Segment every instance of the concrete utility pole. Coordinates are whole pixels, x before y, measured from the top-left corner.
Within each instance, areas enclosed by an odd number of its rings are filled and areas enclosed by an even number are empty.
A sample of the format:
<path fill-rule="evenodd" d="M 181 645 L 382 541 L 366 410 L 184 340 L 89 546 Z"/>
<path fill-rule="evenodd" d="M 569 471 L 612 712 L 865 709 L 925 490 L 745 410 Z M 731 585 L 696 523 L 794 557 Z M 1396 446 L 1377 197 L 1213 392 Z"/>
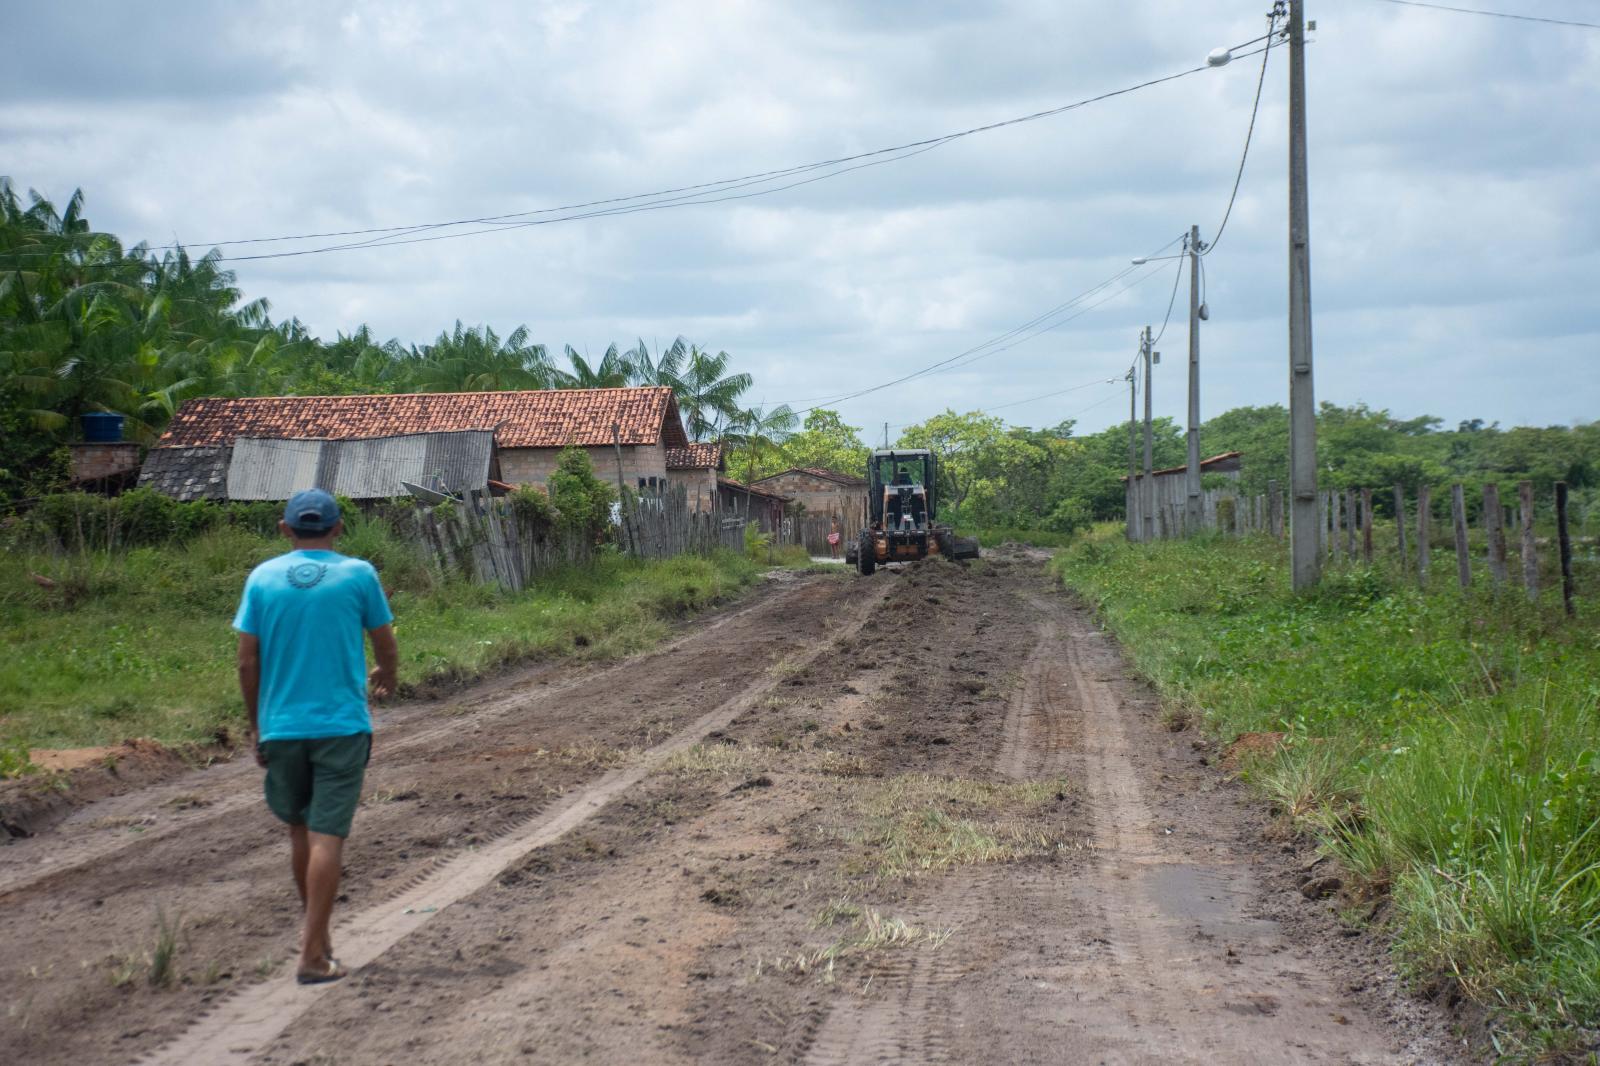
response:
<path fill-rule="evenodd" d="M 1143 527 L 1143 540 L 1149 542 L 1155 540 L 1155 492 L 1152 474 L 1153 466 L 1152 391 L 1151 383 L 1152 367 L 1152 344 L 1150 327 L 1146 325 L 1141 340 L 1141 352 L 1144 364 L 1144 440 L 1143 473 L 1141 492 L 1141 511 Z"/>
<path fill-rule="evenodd" d="M 1189 263 L 1191 282 L 1189 328 L 1188 402 L 1186 489 L 1187 493 L 1185 523 L 1187 535 L 1194 535 L 1201 530 L 1203 518 L 1200 460 L 1200 404 L 1199 335 L 1200 329 L 1199 228 L 1196 224 L 1191 229 L 1188 239 Z"/>
<path fill-rule="evenodd" d="M 1137 387 L 1136 368 L 1131 366 L 1126 376 L 1130 389 L 1130 417 L 1128 423 L 1128 468 L 1125 510 L 1126 514 L 1127 536 L 1130 541 L 1138 541 L 1140 537 L 1140 517 L 1137 493 L 1136 464 L 1136 397 Z"/>
<path fill-rule="evenodd" d="M 1306 591 L 1318 584 L 1321 563 L 1318 548 L 1316 480 L 1316 414 L 1313 381 L 1308 176 L 1306 129 L 1304 0 L 1289 0 L 1289 280 L 1290 466 L 1292 586 L 1295 591 Z"/>

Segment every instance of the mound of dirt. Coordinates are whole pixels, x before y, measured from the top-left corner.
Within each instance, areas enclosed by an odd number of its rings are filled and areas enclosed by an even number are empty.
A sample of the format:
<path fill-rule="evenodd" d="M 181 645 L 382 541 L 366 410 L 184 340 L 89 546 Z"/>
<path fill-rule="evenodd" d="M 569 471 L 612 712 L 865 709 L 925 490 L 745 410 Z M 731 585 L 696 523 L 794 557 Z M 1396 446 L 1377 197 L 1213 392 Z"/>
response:
<path fill-rule="evenodd" d="M 113 795 L 153 784 L 189 769 L 195 761 L 224 754 L 222 745 L 189 748 L 181 751 L 148 739 L 136 738 L 115 745 L 72 749 L 31 749 L 29 761 L 43 772 L 0 783 L 0 832 L 7 838 L 27 837 L 46 830 L 83 805 Z"/>

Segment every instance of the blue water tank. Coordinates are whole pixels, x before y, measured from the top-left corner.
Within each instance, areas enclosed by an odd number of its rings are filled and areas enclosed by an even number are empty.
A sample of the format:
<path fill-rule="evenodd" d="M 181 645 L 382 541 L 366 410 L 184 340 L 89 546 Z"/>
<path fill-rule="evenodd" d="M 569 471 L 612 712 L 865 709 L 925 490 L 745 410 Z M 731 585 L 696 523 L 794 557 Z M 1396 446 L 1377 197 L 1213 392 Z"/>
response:
<path fill-rule="evenodd" d="M 85 442 L 117 442 L 122 441 L 125 415 L 106 412 L 92 412 L 81 415 L 81 420 Z"/>

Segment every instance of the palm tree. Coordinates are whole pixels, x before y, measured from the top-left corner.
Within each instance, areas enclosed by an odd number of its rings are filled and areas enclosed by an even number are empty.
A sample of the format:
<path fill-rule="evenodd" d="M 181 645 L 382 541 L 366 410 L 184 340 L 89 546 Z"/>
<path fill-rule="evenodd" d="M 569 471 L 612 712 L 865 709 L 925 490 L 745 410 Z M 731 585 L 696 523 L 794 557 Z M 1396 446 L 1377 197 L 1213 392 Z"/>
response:
<path fill-rule="evenodd" d="M 745 450 L 749 456 L 746 483 L 747 490 L 753 480 L 756 467 L 761 456 L 769 453 L 783 455 L 783 445 L 793 433 L 800 420 L 787 405 L 781 405 L 766 412 L 760 406 L 739 412 L 729 427 L 724 438 L 725 442 Z M 745 517 L 748 521 L 750 493 L 746 491 Z"/>
<path fill-rule="evenodd" d="M 433 344 L 411 353 L 418 360 L 417 387 L 422 391 L 491 391 L 546 388 L 553 373 L 545 346 L 527 343 L 528 329 L 521 325 L 503 340 L 488 326 L 465 328 L 458 319 L 452 333 L 442 333 Z"/>
<path fill-rule="evenodd" d="M 747 373 L 728 374 L 731 358 L 725 351 L 713 355 L 691 346 L 686 355 L 681 356 L 682 369 L 675 374 L 674 389 L 690 438 L 700 441 L 718 438 L 751 413 L 740 410 L 738 399 L 753 385 L 753 378 Z M 774 415 L 789 408 L 784 407 L 773 411 Z"/>
<path fill-rule="evenodd" d="M 622 356 L 631 367 L 630 382 L 642 386 L 665 386 L 674 388 L 675 394 L 681 387 L 679 376 L 689 350 L 684 338 L 680 336 L 673 343 L 658 359 L 652 357 L 644 341 L 640 339 L 636 347 Z"/>
<path fill-rule="evenodd" d="M 565 354 L 572 368 L 571 372 L 556 368 L 551 369 L 552 387 L 565 389 L 578 388 L 614 388 L 628 386 L 633 375 L 633 367 L 628 358 L 619 353 L 616 344 L 611 344 L 598 363 L 591 366 L 587 360 L 569 345 L 565 346 Z"/>

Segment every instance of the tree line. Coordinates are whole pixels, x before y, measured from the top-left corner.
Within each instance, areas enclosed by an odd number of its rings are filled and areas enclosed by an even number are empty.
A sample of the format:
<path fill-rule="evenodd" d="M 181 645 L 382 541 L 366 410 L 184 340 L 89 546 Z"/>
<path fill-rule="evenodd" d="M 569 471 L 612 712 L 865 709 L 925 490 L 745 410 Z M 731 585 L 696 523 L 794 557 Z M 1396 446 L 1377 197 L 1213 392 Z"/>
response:
<path fill-rule="evenodd" d="M 59 487 L 66 477 L 64 448 L 82 414 L 100 411 L 122 414 L 130 438 L 151 443 L 184 400 L 199 396 L 318 395 L 666 385 L 674 390 L 690 437 L 768 452 L 797 425 L 788 409 L 745 406 L 753 378 L 735 370 L 727 352 L 711 352 L 679 338 L 664 351 L 652 351 L 642 340 L 626 351 L 613 344 L 595 360 L 566 345 L 559 355 L 531 339 L 524 325 L 501 337 L 493 328 L 459 322 L 424 345 L 381 340 L 368 325 L 322 340 L 297 319 L 275 320 L 265 299 L 246 300 L 216 249 L 196 257 L 184 248 L 124 247 L 119 238 L 91 227 L 80 189 L 61 207 L 30 189 L 25 201 L 9 178 L 0 178 L 0 497 L 17 498 Z"/>
<path fill-rule="evenodd" d="M 305 395 L 664 385 L 673 388 L 691 438 L 725 443 L 731 475 L 752 480 L 795 465 L 862 473 L 869 450 L 860 432 L 831 410 L 793 411 L 746 406 L 752 375 L 734 370 L 731 357 L 678 339 L 664 351 L 612 345 L 594 360 L 565 345 L 558 356 L 519 327 L 503 337 L 490 327 L 455 324 L 424 345 L 380 340 L 367 324 L 324 341 L 296 319 L 275 320 L 265 299 L 246 300 L 215 249 L 197 257 L 180 247 L 128 246 L 89 225 L 80 190 L 61 208 L 30 189 L 25 201 L 9 179 L 0 178 L 0 498 L 37 495 L 66 481 L 65 448 L 79 416 L 92 410 L 122 413 L 134 440 L 152 441 L 182 402 L 196 396 Z M 940 489 L 948 515 L 969 526 L 1071 532 L 1089 523 L 1122 518 L 1129 443 L 1126 423 L 1081 436 L 1071 420 L 1037 429 L 1009 424 L 995 414 L 947 411 L 902 429 L 897 446 L 932 448 L 940 458 Z M 1556 480 L 1567 481 L 1586 516 L 1600 491 L 1600 423 L 1506 429 L 1474 419 L 1449 429 L 1435 417 L 1400 419 L 1381 409 L 1323 404 L 1319 416 L 1319 481 L 1333 488 L 1532 480 L 1543 495 Z M 1288 411 L 1273 405 L 1235 408 L 1203 423 L 1203 452 L 1243 452 L 1242 493 L 1263 493 L 1269 480 L 1287 480 Z M 1152 424 L 1156 468 L 1181 465 L 1186 457 L 1183 429 L 1165 417 Z"/>

